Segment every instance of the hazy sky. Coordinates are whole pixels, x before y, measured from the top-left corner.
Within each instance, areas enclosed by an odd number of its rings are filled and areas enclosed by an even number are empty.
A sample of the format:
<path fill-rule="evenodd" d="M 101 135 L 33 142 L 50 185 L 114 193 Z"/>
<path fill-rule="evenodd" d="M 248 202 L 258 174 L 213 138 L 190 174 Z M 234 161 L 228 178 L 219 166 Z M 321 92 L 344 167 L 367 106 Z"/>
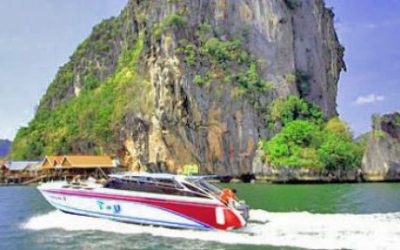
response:
<path fill-rule="evenodd" d="M 69 57 L 80 42 L 88 36 L 93 26 L 103 19 L 119 14 L 127 0 L 0 0 L 0 138 L 13 138 L 18 128 L 25 125 L 32 119 L 35 108 L 60 66 L 67 62 Z"/>
<path fill-rule="evenodd" d="M 334 8 L 337 32 L 342 43 L 346 47 L 345 58 L 348 71 L 342 74 L 339 82 L 338 105 L 338 112 L 343 119 L 349 122 L 356 135 L 369 130 L 371 125 L 370 118 L 371 114 L 392 112 L 400 110 L 400 0 L 327 0 L 327 5 Z"/>
<path fill-rule="evenodd" d="M 66 62 L 79 43 L 88 36 L 92 27 L 103 19 L 118 14 L 128 0 L 0 0 L 0 138 L 13 138 L 18 128 L 25 125 L 33 117 L 34 109 L 60 66 Z M 336 25 L 340 39 L 346 48 L 346 60 L 348 71 L 342 75 L 339 85 L 338 108 L 341 117 L 349 123 L 356 134 L 367 131 L 370 126 L 370 114 L 381 113 L 400 110 L 400 0 L 327 0 L 327 5 L 333 7 L 336 15 Z"/>

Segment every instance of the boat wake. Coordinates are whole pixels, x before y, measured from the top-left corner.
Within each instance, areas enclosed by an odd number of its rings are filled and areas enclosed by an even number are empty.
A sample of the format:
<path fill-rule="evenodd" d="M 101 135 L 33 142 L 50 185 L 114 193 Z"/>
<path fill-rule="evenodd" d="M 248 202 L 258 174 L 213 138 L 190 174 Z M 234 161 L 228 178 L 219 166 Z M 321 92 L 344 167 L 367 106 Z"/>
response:
<path fill-rule="evenodd" d="M 23 225 L 23 229 L 36 230 L 44 230 L 57 228 L 69 231 L 94 230 L 124 234 L 148 234 L 156 236 L 172 238 L 182 238 L 194 240 L 212 241 L 227 244 L 260 245 L 287 246 L 320 249 L 396 249 L 400 244 L 400 213 L 372 214 L 359 215 L 351 214 L 314 214 L 306 212 L 274 213 L 261 210 L 251 210 L 251 221 L 245 229 L 237 231 L 199 231 L 176 229 L 128 224 L 101 219 L 71 215 L 56 211 L 33 217 Z"/>

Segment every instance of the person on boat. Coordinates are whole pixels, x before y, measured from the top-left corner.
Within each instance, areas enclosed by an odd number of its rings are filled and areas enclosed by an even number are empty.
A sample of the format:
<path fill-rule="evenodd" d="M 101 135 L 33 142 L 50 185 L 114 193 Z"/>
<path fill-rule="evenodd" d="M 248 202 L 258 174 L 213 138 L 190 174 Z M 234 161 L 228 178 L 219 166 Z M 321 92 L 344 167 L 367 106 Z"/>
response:
<path fill-rule="evenodd" d="M 223 202 L 225 204 L 232 204 L 236 197 L 235 192 L 236 194 L 236 190 L 233 190 L 228 188 L 224 188 L 221 193 L 221 202 Z"/>

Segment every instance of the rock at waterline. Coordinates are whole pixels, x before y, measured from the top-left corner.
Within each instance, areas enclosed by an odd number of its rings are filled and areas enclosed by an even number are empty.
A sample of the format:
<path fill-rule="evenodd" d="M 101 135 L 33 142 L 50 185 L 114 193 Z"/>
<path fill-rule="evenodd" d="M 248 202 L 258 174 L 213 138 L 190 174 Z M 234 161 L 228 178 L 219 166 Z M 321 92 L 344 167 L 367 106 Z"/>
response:
<path fill-rule="evenodd" d="M 362 167 L 364 174 L 364 178 L 371 181 L 400 180 L 400 114 L 396 112 L 391 114 L 386 114 L 382 116 L 374 116 L 373 119 L 372 131 L 369 136 L 367 147 L 362 162 Z"/>

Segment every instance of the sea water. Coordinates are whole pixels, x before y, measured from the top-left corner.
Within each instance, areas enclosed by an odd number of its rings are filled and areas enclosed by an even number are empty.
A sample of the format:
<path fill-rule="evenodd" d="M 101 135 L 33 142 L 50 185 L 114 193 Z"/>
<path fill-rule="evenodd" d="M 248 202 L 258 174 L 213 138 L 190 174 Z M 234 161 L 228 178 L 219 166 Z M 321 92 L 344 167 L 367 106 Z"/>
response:
<path fill-rule="evenodd" d="M 330 249 L 397 249 L 400 245 L 400 184 L 325 185 L 270 185 L 252 184 L 233 185 L 254 208 L 250 214 L 251 220 L 246 228 L 236 231 L 201 231 L 176 229 L 128 224 L 101 219 L 65 214 L 51 208 L 34 188 L 0 188 L 0 249 L 165 249 L 275 249 L 287 248 Z"/>

